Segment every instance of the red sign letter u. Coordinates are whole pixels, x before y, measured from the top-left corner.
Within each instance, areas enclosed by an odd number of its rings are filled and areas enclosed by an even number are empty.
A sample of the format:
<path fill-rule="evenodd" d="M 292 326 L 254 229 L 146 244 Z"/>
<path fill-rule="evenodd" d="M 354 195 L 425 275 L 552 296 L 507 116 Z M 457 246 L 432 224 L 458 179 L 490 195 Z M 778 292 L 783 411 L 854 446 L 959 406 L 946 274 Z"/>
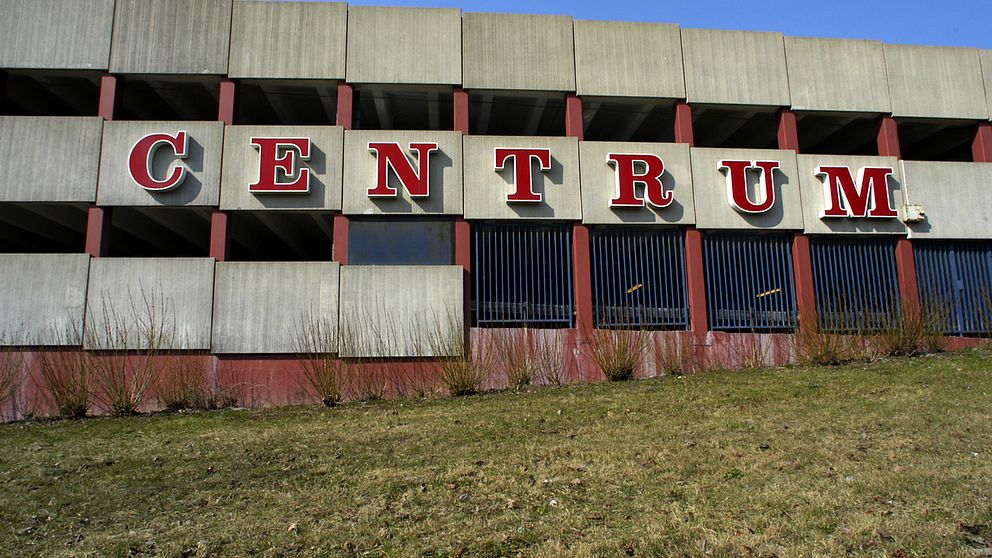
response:
<path fill-rule="evenodd" d="M 774 177 L 774 170 L 780 167 L 779 161 L 745 161 L 725 160 L 718 163 L 718 169 L 726 172 L 727 178 L 728 200 L 732 207 L 743 213 L 756 214 L 767 212 L 775 205 L 776 199 Z M 752 201 L 750 197 L 747 176 L 748 169 L 755 169 L 759 172 L 757 200 Z"/>

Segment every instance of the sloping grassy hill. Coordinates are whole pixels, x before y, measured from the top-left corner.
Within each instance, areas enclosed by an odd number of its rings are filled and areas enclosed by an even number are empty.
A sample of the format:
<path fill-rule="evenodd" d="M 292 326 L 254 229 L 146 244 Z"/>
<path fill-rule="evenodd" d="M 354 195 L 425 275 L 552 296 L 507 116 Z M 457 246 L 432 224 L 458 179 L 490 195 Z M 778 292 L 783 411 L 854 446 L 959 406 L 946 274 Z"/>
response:
<path fill-rule="evenodd" d="M 362 403 L 331 409 L 312 407 L 0 425 L 0 554 L 7 556 L 134 555 L 195 556 L 295 555 L 414 556 L 813 556 L 972 556 L 992 535 L 992 352 L 970 349 L 959 353 L 837 368 L 756 370 L 486 395 L 471 398 Z"/>

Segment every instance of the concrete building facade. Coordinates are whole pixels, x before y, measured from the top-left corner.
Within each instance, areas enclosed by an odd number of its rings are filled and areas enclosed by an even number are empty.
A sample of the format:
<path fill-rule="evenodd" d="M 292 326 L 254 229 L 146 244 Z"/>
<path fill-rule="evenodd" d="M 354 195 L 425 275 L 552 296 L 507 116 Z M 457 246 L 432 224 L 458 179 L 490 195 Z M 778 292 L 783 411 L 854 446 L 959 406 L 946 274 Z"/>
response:
<path fill-rule="evenodd" d="M 0 0 L 0 52 L 0 342 L 8 346 L 104 348 L 101 307 L 123 312 L 148 299 L 161 301 L 175 335 L 169 350 L 200 352 L 267 385 L 276 383 L 297 350 L 293 332 L 309 316 L 333 325 L 340 356 L 397 359 L 443 357 L 416 338 L 427 330 L 477 339 L 492 327 L 566 329 L 574 341 L 598 326 L 685 331 L 697 346 L 718 345 L 725 334 L 788 334 L 803 322 L 827 328 L 837 300 L 848 299 L 858 313 L 882 312 L 837 286 L 857 281 L 877 297 L 897 297 L 900 313 L 926 308 L 939 274 L 954 274 L 949 333 L 988 336 L 992 324 L 962 325 L 986 310 L 972 292 L 992 292 L 992 51 L 684 28 L 677 25 L 574 20 L 568 17 L 349 6 L 343 3 L 228 0 Z M 930 270 L 928 255 L 966 249 L 979 253 L 973 266 Z M 877 258 L 856 246 L 884 246 Z M 878 278 L 879 264 L 894 278 L 890 285 Z M 833 251 L 848 254 L 838 268 Z"/>

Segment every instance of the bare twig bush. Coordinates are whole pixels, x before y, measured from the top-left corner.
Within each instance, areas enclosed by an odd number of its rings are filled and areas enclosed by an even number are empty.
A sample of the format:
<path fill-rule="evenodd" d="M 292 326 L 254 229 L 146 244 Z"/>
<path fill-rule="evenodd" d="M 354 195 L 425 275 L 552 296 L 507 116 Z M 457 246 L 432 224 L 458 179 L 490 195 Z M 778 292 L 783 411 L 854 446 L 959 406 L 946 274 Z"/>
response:
<path fill-rule="evenodd" d="M 334 323 L 328 320 L 318 318 L 313 311 L 299 318 L 294 343 L 301 366 L 304 378 L 309 387 L 325 406 L 336 406 L 343 398 L 348 380 L 349 364 L 338 357 L 338 333 Z"/>
<path fill-rule="evenodd" d="M 557 329 L 541 330 L 534 335 L 534 340 L 532 345 L 534 353 L 534 365 L 535 381 L 545 385 L 560 386 L 565 383 L 566 365 L 566 334 L 561 330 Z"/>
<path fill-rule="evenodd" d="M 162 352 L 172 348 L 175 337 L 175 314 L 171 299 L 167 301 L 161 293 L 156 297 L 141 286 L 139 303 L 129 290 L 128 295 L 130 303 L 127 311 L 116 310 L 105 292 L 101 296 L 100 327 L 89 332 L 92 347 L 102 349 L 101 354 L 93 359 L 96 382 L 98 386 L 97 397 L 108 414 L 116 416 L 132 415 L 137 413 L 151 387 L 155 384 L 163 366 Z M 94 320 L 92 313 L 88 319 Z"/>
<path fill-rule="evenodd" d="M 77 325 L 70 325 L 65 328 L 53 331 L 53 337 L 58 349 L 39 351 L 37 359 L 38 367 L 38 388 L 56 416 L 67 418 L 80 418 L 86 415 L 91 405 L 95 386 L 95 367 L 92 355 L 78 347 L 81 337 Z"/>
<path fill-rule="evenodd" d="M 644 358 L 649 340 L 648 334 L 644 331 L 625 328 L 615 329 L 593 329 L 589 335 L 589 343 L 584 346 L 589 357 L 610 381 L 625 381 L 633 379 Z"/>
<path fill-rule="evenodd" d="M 533 384 L 536 376 L 536 356 L 535 349 L 531 341 L 531 336 L 527 328 L 492 329 L 490 336 L 495 358 L 499 365 L 505 372 L 508 387 L 515 390 L 522 390 Z"/>
<path fill-rule="evenodd" d="M 925 353 L 932 354 L 943 352 L 946 344 L 947 328 L 951 322 L 953 314 L 953 304 L 950 298 L 943 298 L 926 300 L 921 303 L 921 331 L 920 349 Z"/>
<path fill-rule="evenodd" d="M 743 333 L 731 334 L 728 339 L 728 348 L 733 366 L 745 369 L 751 369 L 766 367 L 768 348 L 764 342 L 760 334 L 753 332 Z"/>
<path fill-rule="evenodd" d="M 810 366 L 827 366 L 840 364 L 851 358 L 849 348 L 850 342 L 841 334 L 824 332 L 813 326 L 801 326 L 797 332 L 792 338 L 792 349 L 796 359 L 799 364 Z"/>
<path fill-rule="evenodd" d="M 180 354 L 169 357 L 159 373 L 156 385 L 156 389 L 160 403 L 165 410 L 172 412 L 183 410 L 209 410 L 229 407 L 235 404 L 237 397 L 234 387 L 217 387 L 212 379 L 209 356 L 186 351 Z"/>
<path fill-rule="evenodd" d="M 438 359 L 437 371 L 439 382 L 446 387 L 449 393 L 454 396 L 464 396 L 478 394 L 493 375 L 495 352 L 490 341 L 481 340 L 474 348 L 465 333 L 463 320 L 451 310 L 444 317 L 435 319 L 432 326 L 428 331 L 424 355 L 431 355 Z"/>
<path fill-rule="evenodd" d="M 685 339 L 672 333 L 667 335 L 653 337 L 653 350 L 655 365 L 660 373 L 675 375 L 684 375 L 696 370 L 696 356 L 694 347 L 685 345 Z"/>
<path fill-rule="evenodd" d="M 4 409 L 10 406 L 10 413 L 13 417 L 16 413 L 16 404 L 19 399 L 24 369 L 24 360 L 21 354 L 12 347 L 5 345 L 5 341 L 0 335 L 0 419 L 3 418 Z"/>

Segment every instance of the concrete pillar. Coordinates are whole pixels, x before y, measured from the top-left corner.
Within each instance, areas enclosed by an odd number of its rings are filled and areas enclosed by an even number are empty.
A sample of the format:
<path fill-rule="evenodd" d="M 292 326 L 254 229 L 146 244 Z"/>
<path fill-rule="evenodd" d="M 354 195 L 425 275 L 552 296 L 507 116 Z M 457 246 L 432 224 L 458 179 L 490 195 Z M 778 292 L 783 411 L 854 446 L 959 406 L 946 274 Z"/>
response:
<path fill-rule="evenodd" d="M 792 249 L 795 289 L 801 328 L 817 328 L 816 300 L 809 238 L 801 232 L 796 232 L 793 237 Z M 787 109 L 781 109 L 778 113 L 778 132 L 777 137 L 779 149 L 792 150 L 798 154 L 800 150 L 798 136 L 797 120 L 794 112 Z"/>
<path fill-rule="evenodd" d="M 109 255 L 109 235 L 111 224 L 111 208 L 98 207 L 92 204 L 88 209 L 86 234 L 85 243 L 85 251 L 94 258 L 101 257 L 105 257 Z"/>
<path fill-rule="evenodd" d="M 992 162 L 992 124 L 988 123 L 982 123 L 977 125 L 974 131 L 972 144 L 973 162 Z"/>
<path fill-rule="evenodd" d="M 469 115 L 469 95 L 467 91 L 459 88 L 455 88 L 453 94 L 453 104 L 454 114 L 453 127 L 455 131 L 459 131 L 466 135 L 470 134 Z"/>
<path fill-rule="evenodd" d="M 907 238 L 902 238 L 897 241 L 896 255 L 897 274 L 904 313 L 908 317 L 918 315 L 920 307 L 919 291 L 912 242 Z M 899 141 L 897 121 L 890 116 L 883 116 L 880 120 L 878 140 L 879 155 L 901 158 L 901 149 Z"/>
<path fill-rule="evenodd" d="M 898 126 L 896 120 L 890 116 L 882 116 L 879 121 L 879 130 L 877 138 L 878 152 L 880 156 L 887 156 L 901 158 L 901 152 L 898 133 Z"/>
<path fill-rule="evenodd" d="M 211 211 L 211 223 L 209 247 L 209 256 L 220 262 L 226 261 L 230 256 L 230 245 L 231 241 L 230 228 L 230 213 L 216 209 Z"/>
<path fill-rule="evenodd" d="M 123 85 L 122 77 L 109 74 L 101 75 L 98 108 L 98 116 L 102 117 L 106 120 L 113 120 L 120 107 Z"/>
<path fill-rule="evenodd" d="M 348 245 L 349 223 L 348 217 L 340 213 L 333 215 L 333 236 L 332 259 L 342 265 L 348 265 Z"/>
<path fill-rule="evenodd" d="M 569 94 L 566 99 L 566 136 L 572 137 L 576 137 L 579 141 L 583 141 L 584 137 L 583 112 L 581 98 L 575 95 Z"/>
<path fill-rule="evenodd" d="M 221 78 L 219 92 L 219 103 L 217 120 L 223 122 L 227 125 L 233 125 L 236 119 L 238 104 L 238 83 L 228 78 Z"/>
<path fill-rule="evenodd" d="M 681 143 L 688 144 L 690 148 L 694 146 L 694 138 L 692 114 L 691 106 L 682 100 L 675 103 L 675 128 L 674 133 L 676 143 Z"/>
<path fill-rule="evenodd" d="M 779 149 L 790 150 L 799 153 L 800 149 L 798 136 L 797 121 L 795 113 L 787 109 L 781 109 L 778 113 L 778 132 L 777 136 Z"/>
<path fill-rule="evenodd" d="M 589 228 L 581 223 L 574 223 L 573 228 L 573 279 L 576 310 L 576 326 L 581 334 L 585 335 L 591 332 L 593 328 L 593 309 L 591 275 L 591 258 Z M 581 98 L 575 95 L 569 94 L 566 99 L 566 135 L 582 141 L 584 137 L 582 106 Z"/>

